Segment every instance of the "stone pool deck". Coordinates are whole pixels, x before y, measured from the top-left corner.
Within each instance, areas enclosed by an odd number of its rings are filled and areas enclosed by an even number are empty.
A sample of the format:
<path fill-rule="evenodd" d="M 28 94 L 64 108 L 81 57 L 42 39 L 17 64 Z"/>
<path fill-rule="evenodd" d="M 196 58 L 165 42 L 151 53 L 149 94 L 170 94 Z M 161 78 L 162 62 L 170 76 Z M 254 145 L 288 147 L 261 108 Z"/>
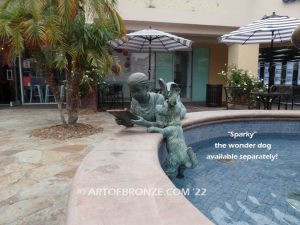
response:
<path fill-rule="evenodd" d="M 112 116 L 104 112 L 101 112 L 93 114 L 81 115 L 79 122 L 89 123 L 97 126 L 103 128 L 103 132 L 88 137 L 73 139 L 65 141 L 50 140 L 43 140 L 30 136 L 32 130 L 38 128 L 50 126 L 60 123 L 58 114 L 55 105 L 49 106 L 44 106 L 20 106 L 16 107 L 0 106 L 0 225 L 66 225 L 66 220 L 68 195 L 72 179 L 78 167 L 83 159 L 90 150 L 87 146 L 100 142 L 112 134 L 121 130 L 122 128 L 114 123 Z M 222 110 L 226 108 L 209 108 L 201 106 L 197 104 L 188 105 L 188 111 L 218 110 Z"/>
<path fill-rule="evenodd" d="M 76 170 L 84 158 L 90 151 L 92 147 L 88 148 L 86 146 L 97 146 L 110 135 L 121 131 L 122 127 L 115 125 L 112 118 L 109 114 L 103 112 L 94 114 L 80 115 L 80 122 L 89 123 L 104 128 L 103 132 L 88 137 L 68 140 L 67 141 L 47 140 L 43 140 L 30 136 L 32 129 L 50 126 L 55 124 L 59 124 L 59 119 L 56 109 L 52 108 L 26 106 L 9 108 L 0 106 L 0 225 L 62 225 L 66 224 L 68 196 L 72 179 Z M 209 112 L 206 110 L 221 110 L 225 108 L 209 108 L 200 106 L 197 104 L 188 106 L 189 111 L 204 111 L 203 116 L 212 114 L 219 114 L 219 112 Z M 287 111 L 293 113 L 298 111 Z"/>
<path fill-rule="evenodd" d="M 104 128 L 103 132 L 84 138 L 71 139 L 66 141 L 48 140 L 43 140 L 30 136 L 32 129 L 51 126 L 59 123 L 59 117 L 56 109 L 42 108 L 18 107 L 12 108 L 0 108 L 0 225 L 62 225 L 66 224 L 66 216 L 68 195 L 72 178 L 77 168 L 89 150 L 88 146 L 101 141 L 113 133 L 118 131 L 122 128 L 114 123 L 112 117 L 106 113 L 100 113 L 85 115 L 81 115 L 79 122 L 83 122 Z"/>
<path fill-rule="evenodd" d="M 101 224 L 120 225 L 155 225 L 198 225 L 213 224 L 188 201 L 181 195 L 174 194 L 166 192 L 175 188 L 174 184 L 171 182 L 161 168 L 158 157 L 158 150 L 163 137 L 159 134 L 152 134 L 146 133 L 146 129 L 141 127 L 132 127 L 134 128 L 124 129 L 102 141 L 101 143 L 91 146 L 91 151 L 82 162 L 73 179 L 70 195 L 68 209 L 68 225 L 81 225 L 85 224 L 94 225 Z M 183 122 L 183 127 L 192 127 L 202 124 L 222 121 L 244 119 L 293 119 L 300 120 L 300 115 L 299 111 L 282 111 L 246 110 L 232 111 L 210 111 L 186 114 L 187 116 Z M 138 190 L 155 190 L 162 189 L 164 192 L 160 195 L 154 193 L 142 194 L 135 192 L 128 193 L 129 189 Z"/>

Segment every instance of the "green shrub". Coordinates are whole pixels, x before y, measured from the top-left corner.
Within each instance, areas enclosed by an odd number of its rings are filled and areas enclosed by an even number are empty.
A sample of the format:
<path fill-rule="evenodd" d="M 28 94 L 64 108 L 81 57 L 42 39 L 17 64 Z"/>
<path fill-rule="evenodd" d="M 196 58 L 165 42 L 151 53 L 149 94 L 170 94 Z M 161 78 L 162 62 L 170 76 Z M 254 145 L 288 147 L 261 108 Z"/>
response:
<path fill-rule="evenodd" d="M 249 105 L 255 104 L 255 100 L 251 92 L 258 91 L 266 91 L 267 89 L 264 85 L 262 80 L 258 80 L 252 73 L 247 70 L 237 68 L 237 66 L 235 65 L 230 65 L 227 72 L 223 71 L 222 71 L 218 74 L 226 81 L 226 85 L 231 88 L 231 93 L 230 93 L 232 97 L 240 98 L 245 97 Z"/>

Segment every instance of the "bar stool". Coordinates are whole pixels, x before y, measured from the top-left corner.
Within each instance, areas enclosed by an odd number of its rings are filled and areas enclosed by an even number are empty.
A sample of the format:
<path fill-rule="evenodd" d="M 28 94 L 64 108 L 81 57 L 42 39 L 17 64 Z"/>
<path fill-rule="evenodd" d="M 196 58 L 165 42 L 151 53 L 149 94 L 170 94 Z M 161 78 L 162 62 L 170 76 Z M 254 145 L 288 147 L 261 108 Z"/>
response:
<path fill-rule="evenodd" d="M 30 88 L 30 103 L 32 103 L 32 98 L 35 97 L 39 98 L 40 103 L 44 102 L 43 101 L 43 99 L 41 87 L 41 86 L 37 84 L 35 85 L 31 85 Z"/>
<path fill-rule="evenodd" d="M 53 94 L 51 90 L 50 91 L 50 87 L 48 83 L 45 88 L 45 103 L 49 101 L 49 97 L 50 97 L 54 98 L 54 102 L 55 100 L 54 95 Z"/>
<path fill-rule="evenodd" d="M 38 98 L 40 103 L 43 103 L 43 98 L 42 85 L 46 84 L 45 83 L 45 81 L 43 77 L 36 77 L 32 76 L 31 78 L 30 95 L 30 103 L 32 103 L 33 98 Z"/>
<path fill-rule="evenodd" d="M 65 86 L 64 85 L 60 85 L 60 96 L 61 102 L 64 102 L 65 94 Z"/>
<path fill-rule="evenodd" d="M 45 103 L 48 102 L 50 97 L 53 97 L 55 102 L 55 98 L 51 90 L 50 91 L 50 87 L 47 83 L 45 90 Z M 64 95 L 65 90 L 64 85 L 60 85 L 59 89 L 60 91 L 60 98 L 63 103 L 64 101 L 65 93 Z"/>

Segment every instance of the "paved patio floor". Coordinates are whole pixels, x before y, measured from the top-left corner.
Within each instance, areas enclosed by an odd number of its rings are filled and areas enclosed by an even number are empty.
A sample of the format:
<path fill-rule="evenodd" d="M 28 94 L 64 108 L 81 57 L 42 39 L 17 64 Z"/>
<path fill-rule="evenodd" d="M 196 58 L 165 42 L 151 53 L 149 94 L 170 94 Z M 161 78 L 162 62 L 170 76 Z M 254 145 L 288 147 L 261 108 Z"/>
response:
<path fill-rule="evenodd" d="M 103 111 L 95 114 L 81 115 L 79 121 L 103 128 L 103 132 L 82 138 L 70 139 L 65 141 L 51 140 L 43 140 L 31 136 L 31 131 L 36 128 L 51 126 L 59 123 L 59 116 L 55 108 L 33 107 L 20 106 L 11 108 L 7 107 L 0 107 L 0 225 L 65 225 L 66 219 L 68 194 L 73 175 L 84 157 L 89 151 L 88 146 L 100 142 L 112 133 L 116 132 L 122 128 L 114 123 L 113 117 Z M 201 106 L 198 104 L 188 104 L 188 111 L 221 110 L 226 108 L 209 108 Z"/>
<path fill-rule="evenodd" d="M 115 124 L 111 116 L 106 113 L 99 113 L 80 116 L 80 122 L 91 124 L 104 128 L 103 132 L 85 138 L 71 139 L 66 141 L 48 140 L 43 140 L 30 136 L 33 129 L 59 124 L 58 112 L 54 109 L 33 108 L 23 107 L 17 107 L 13 108 L 4 108 L 0 109 L 0 225 L 65 225 L 68 194 L 72 178 L 83 157 L 87 154 L 89 150 L 87 146 L 102 140 L 110 134 L 122 128 Z"/>

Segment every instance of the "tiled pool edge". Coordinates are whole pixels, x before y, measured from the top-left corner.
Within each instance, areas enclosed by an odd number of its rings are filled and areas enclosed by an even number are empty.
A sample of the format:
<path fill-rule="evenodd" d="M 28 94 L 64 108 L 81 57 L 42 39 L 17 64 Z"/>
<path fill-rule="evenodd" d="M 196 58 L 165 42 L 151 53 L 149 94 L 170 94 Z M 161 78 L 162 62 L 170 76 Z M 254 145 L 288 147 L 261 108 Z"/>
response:
<path fill-rule="evenodd" d="M 161 169 L 157 154 L 162 138 L 160 134 L 150 134 L 146 133 L 144 128 L 138 127 L 128 129 L 125 129 L 111 136 L 102 142 L 94 146 L 92 150 L 83 161 L 77 171 L 73 181 L 69 196 L 68 215 L 68 224 L 73 225 L 86 224 L 90 225 L 97 224 L 118 224 L 129 225 L 141 224 L 150 225 L 170 224 L 174 225 L 181 224 L 186 224 L 190 225 L 197 224 L 213 224 L 202 214 L 187 200 L 182 196 L 135 196 L 131 197 L 121 196 L 96 196 L 93 190 L 107 188 L 126 188 L 130 187 L 135 188 L 174 188 L 173 183 L 169 180 Z M 259 118 L 270 119 L 293 119 L 300 120 L 300 113 L 296 111 L 214 111 L 194 113 L 189 113 L 183 123 L 184 128 L 191 128 L 198 124 L 209 123 L 217 121 L 222 121 L 242 119 L 255 119 Z"/>

